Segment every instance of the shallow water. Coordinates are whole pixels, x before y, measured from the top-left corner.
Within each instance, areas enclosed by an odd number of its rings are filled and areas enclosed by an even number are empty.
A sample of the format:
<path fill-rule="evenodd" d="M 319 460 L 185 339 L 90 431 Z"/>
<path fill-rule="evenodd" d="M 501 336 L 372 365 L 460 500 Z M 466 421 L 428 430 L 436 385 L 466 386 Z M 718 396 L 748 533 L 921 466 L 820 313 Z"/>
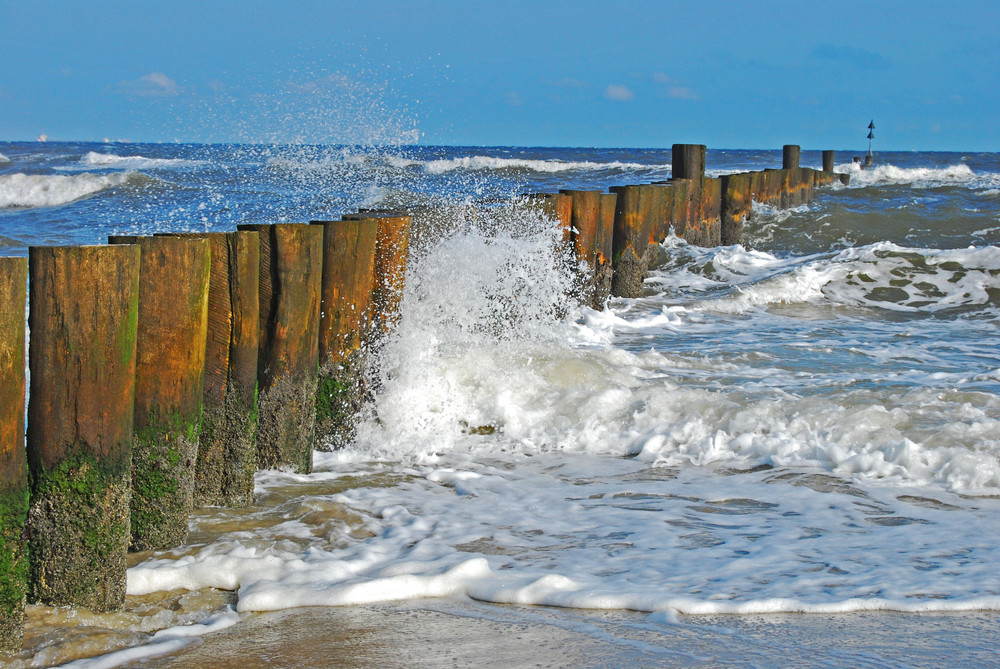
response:
<path fill-rule="evenodd" d="M 317 454 L 315 474 L 259 473 L 254 507 L 241 510 L 203 509 L 193 515 L 189 545 L 132 557 L 127 612 L 103 616 L 35 607 L 22 666 L 41 666 L 129 647 L 137 658 L 171 653 L 179 663 L 272 634 L 318 666 L 346 641 L 332 629 L 303 638 L 301 629 L 326 615 L 350 629 L 374 630 L 349 648 L 359 663 L 371 662 L 370 649 L 394 645 L 416 661 L 446 661 L 446 641 L 473 630 L 489 635 L 522 634 L 509 653 L 540 646 L 538 662 L 567 667 L 579 643 L 593 652 L 582 664 L 618 664 L 617 657 L 668 665 L 769 664 L 782 655 L 808 666 L 859 664 L 918 666 L 989 663 L 1000 602 L 1000 350 L 1000 155 L 883 154 L 876 169 L 862 173 L 840 157 L 853 185 L 819 192 L 813 204 L 785 212 L 758 205 L 740 246 L 701 249 L 669 237 L 642 299 L 613 299 L 602 313 L 579 307 L 569 298 L 576 276 L 558 261 L 552 223 L 495 204 L 514 193 L 647 182 L 669 176 L 670 151 L 418 148 L 0 144 L 0 224 L 8 253 L 23 254 L 30 243 L 95 243 L 111 232 L 233 228 L 238 223 L 333 218 L 358 206 L 469 205 L 478 213 L 447 226 L 444 237 L 418 246 L 410 264 L 399 330 L 380 355 L 378 389 L 353 446 L 333 454 Z M 777 166 L 781 152 L 709 151 L 709 173 Z M 462 645 L 469 658 L 490 657 L 496 643 Z M 114 654 L 84 666 L 113 666 L 127 658 Z M 392 631 L 397 623 L 426 641 L 420 644 Z M 803 164 L 818 164 L 818 152 L 803 152 Z"/>

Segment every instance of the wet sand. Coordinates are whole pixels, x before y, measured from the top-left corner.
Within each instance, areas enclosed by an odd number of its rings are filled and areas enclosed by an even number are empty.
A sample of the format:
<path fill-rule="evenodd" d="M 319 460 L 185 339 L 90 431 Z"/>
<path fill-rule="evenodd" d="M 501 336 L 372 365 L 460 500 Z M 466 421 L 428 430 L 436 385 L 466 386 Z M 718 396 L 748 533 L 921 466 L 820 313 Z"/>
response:
<path fill-rule="evenodd" d="M 670 621 L 660 616 L 617 611 L 601 612 L 427 600 L 407 604 L 332 608 L 305 608 L 250 615 L 236 627 L 204 637 L 174 655 L 142 661 L 136 666 L 166 668 L 194 667 L 252 669 L 258 667 L 429 667 L 452 666 L 573 667 L 654 666 L 677 667 L 746 666 L 847 667 L 977 667 L 1000 666 L 995 641 L 1000 635 L 1000 616 L 990 612 L 936 614 L 855 613 L 838 615 L 686 616 Z"/>

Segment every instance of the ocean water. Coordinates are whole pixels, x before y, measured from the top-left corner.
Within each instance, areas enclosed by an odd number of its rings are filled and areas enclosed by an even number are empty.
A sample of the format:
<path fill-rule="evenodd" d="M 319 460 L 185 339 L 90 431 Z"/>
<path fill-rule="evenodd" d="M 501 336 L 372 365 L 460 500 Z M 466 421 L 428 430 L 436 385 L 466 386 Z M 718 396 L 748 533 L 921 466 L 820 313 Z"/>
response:
<path fill-rule="evenodd" d="M 962 655 L 968 664 L 989 664 L 1000 623 L 1000 182 L 1000 154 L 881 153 L 873 170 L 859 171 L 847 151 L 838 152 L 838 170 L 852 173 L 851 186 L 819 190 L 812 204 L 785 211 L 756 205 L 741 245 L 703 249 L 671 235 L 640 299 L 611 299 L 603 312 L 581 307 L 569 297 L 577 275 L 557 260 L 555 226 L 504 202 L 521 193 L 645 183 L 670 177 L 670 150 L 0 143 L 0 246 L 5 255 L 25 255 L 29 245 L 101 243 L 108 234 L 233 229 L 238 223 L 300 222 L 338 217 L 359 208 L 462 204 L 473 211 L 437 239 L 423 234 L 411 257 L 399 329 L 380 353 L 377 388 L 354 445 L 333 453 L 317 453 L 315 473 L 260 472 L 251 508 L 197 510 L 187 546 L 131 556 L 126 611 L 101 615 L 79 610 L 31 606 L 26 650 L 11 666 L 110 666 L 162 656 L 179 658 L 212 637 L 252 627 L 268 613 L 311 607 L 412 606 L 472 619 L 555 626 L 592 641 L 627 640 L 634 664 L 768 664 L 751 649 L 735 651 L 761 620 L 783 621 L 766 641 L 776 664 L 806 665 L 807 634 L 874 634 L 884 641 L 867 655 L 832 654 L 815 664 L 940 665 Z M 708 150 L 709 175 L 780 166 L 780 151 Z M 313 666 L 326 666 L 324 640 L 304 633 L 302 643 L 316 647 Z M 941 640 L 918 651 L 901 628 Z M 803 151 L 802 165 L 819 166 L 819 151 Z"/>

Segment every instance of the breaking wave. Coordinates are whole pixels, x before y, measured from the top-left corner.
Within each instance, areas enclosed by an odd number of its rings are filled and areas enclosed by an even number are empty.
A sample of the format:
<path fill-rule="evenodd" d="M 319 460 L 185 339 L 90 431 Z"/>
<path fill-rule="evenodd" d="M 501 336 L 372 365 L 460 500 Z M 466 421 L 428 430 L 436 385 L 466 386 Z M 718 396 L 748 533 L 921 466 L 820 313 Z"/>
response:
<path fill-rule="evenodd" d="M 0 175 L 0 209 L 13 208 L 32 208 L 58 206 L 82 199 L 100 192 L 132 183 L 137 183 L 147 178 L 141 173 L 131 171 L 104 175 L 86 173 L 71 176 L 57 175 L 32 175 L 21 173 Z"/>

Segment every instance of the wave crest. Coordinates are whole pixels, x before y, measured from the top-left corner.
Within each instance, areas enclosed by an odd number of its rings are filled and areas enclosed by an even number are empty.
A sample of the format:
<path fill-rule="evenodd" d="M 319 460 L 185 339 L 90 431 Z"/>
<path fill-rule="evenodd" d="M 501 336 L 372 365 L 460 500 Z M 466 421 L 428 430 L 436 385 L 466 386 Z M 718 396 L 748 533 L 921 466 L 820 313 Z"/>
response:
<path fill-rule="evenodd" d="M 56 206 L 66 204 L 93 195 L 102 191 L 145 179 L 139 172 L 125 172 L 105 175 L 86 173 L 71 176 L 57 175 L 32 175 L 21 173 L 0 175 L 0 209 L 11 208 L 32 208 Z"/>
<path fill-rule="evenodd" d="M 120 156 L 113 154 L 107 154 L 90 151 L 80 159 L 80 164 L 85 167 L 91 168 L 136 170 L 186 167 L 204 164 L 206 161 L 176 158 L 151 158 L 139 155 L 131 156 Z"/>

